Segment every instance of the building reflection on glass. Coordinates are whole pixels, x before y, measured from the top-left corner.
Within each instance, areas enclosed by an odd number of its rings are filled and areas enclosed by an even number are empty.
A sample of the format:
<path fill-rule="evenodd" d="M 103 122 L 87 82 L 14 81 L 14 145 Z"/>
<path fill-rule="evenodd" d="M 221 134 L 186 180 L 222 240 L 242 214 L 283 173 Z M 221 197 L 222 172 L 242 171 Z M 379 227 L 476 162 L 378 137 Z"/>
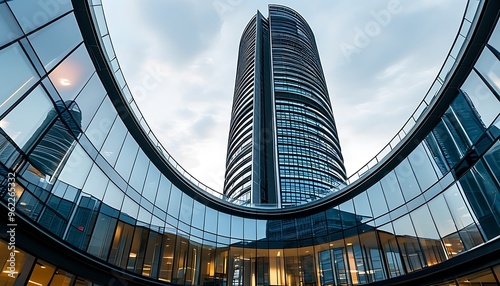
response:
<path fill-rule="evenodd" d="M 45 179 L 50 182 L 58 175 L 72 150 L 75 140 L 81 133 L 81 123 L 82 115 L 79 107 L 75 101 L 57 101 L 54 108 L 52 108 L 30 138 L 26 142 L 23 146 L 19 147 L 14 142 L 4 130 L 0 128 L 0 159 L 2 163 L 11 168 L 18 168 L 17 164 L 21 163 L 20 159 L 23 153 L 28 155 L 28 160 L 30 164 L 28 170 L 39 177 Z"/>
<path fill-rule="evenodd" d="M 56 101 L 54 109 L 50 110 L 45 119 L 29 140 L 27 146 L 33 150 L 29 153 L 30 171 L 40 176 L 48 179 L 50 183 L 58 174 L 69 156 L 73 144 L 81 132 L 81 123 L 82 117 L 81 110 L 75 101 Z"/>

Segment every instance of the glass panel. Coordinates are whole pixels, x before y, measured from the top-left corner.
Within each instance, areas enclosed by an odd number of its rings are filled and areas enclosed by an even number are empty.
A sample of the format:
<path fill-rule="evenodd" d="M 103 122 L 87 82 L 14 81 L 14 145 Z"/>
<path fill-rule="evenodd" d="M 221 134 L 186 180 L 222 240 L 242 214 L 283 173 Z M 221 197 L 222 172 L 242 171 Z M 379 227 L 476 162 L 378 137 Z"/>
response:
<path fill-rule="evenodd" d="M 102 200 L 104 195 L 104 191 L 106 188 L 109 180 L 108 178 L 97 165 L 94 165 L 85 184 L 82 190 L 84 192 L 100 200 Z"/>
<path fill-rule="evenodd" d="M 93 229 L 97 216 L 97 210 L 99 206 L 99 202 L 93 198 L 84 196 L 81 197 L 79 204 L 72 219 L 71 225 L 65 238 L 68 242 L 81 249 L 86 249 L 87 245 Z"/>
<path fill-rule="evenodd" d="M 67 272 L 63 270 L 59 269 L 55 272 L 53 279 L 52 277 L 52 281 L 50 282 L 50 286 L 70 286 L 71 284 L 71 282 L 74 277 L 74 275 Z"/>
<path fill-rule="evenodd" d="M 191 226 L 199 229 L 203 229 L 204 222 L 205 218 L 205 206 L 197 201 L 195 199 L 192 211 L 192 217 Z"/>
<path fill-rule="evenodd" d="M 500 51 L 500 26 L 498 22 L 497 22 L 496 26 L 493 32 L 490 36 L 488 43 L 489 44 L 494 47 L 497 51 Z"/>
<path fill-rule="evenodd" d="M 130 133 L 128 133 L 119 155 L 115 168 L 122 177 L 126 180 L 128 180 L 133 164 L 131 163 L 135 161 L 136 155 L 138 151 L 138 145 Z"/>
<path fill-rule="evenodd" d="M 77 49 L 67 58 L 54 69 L 49 75 L 51 81 L 59 93 L 62 99 L 74 99 L 90 78 L 95 69 L 86 49 L 84 44 Z"/>
<path fill-rule="evenodd" d="M 98 151 L 100 149 L 117 115 L 116 111 L 112 105 L 111 101 L 107 98 L 105 98 L 91 122 L 85 133 L 89 139 Z"/>
<path fill-rule="evenodd" d="M 493 274 L 490 269 L 485 269 L 487 270 L 480 271 L 466 276 L 460 277 L 457 279 L 458 283 L 458 285 L 462 286 L 469 285 L 498 285 L 498 283 L 493 275 Z"/>
<path fill-rule="evenodd" d="M 100 258 L 106 260 L 108 255 L 109 250 L 113 237 L 117 220 L 113 218 L 101 213 L 97 219 L 95 226 L 87 251 L 91 254 Z"/>
<path fill-rule="evenodd" d="M 380 248 L 377 241 L 376 232 L 374 231 L 370 231 L 359 235 L 361 243 L 361 250 L 366 261 L 366 276 L 369 282 L 380 281 L 386 279 L 384 267 L 384 261 L 381 254 Z"/>
<path fill-rule="evenodd" d="M 168 205 L 167 213 L 175 218 L 178 218 L 181 200 L 182 193 L 176 186 L 172 186 L 171 191 L 169 202 L 169 207 Z"/>
<path fill-rule="evenodd" d="M 256 238 L 256 232 L 257 230 L 256 221 L 257 220 L 253 219 L 244 218 L 244 236 L 245 240 L 255 240 Z"/>
<path fill-rule="evenodd" d="M 350 228 L 356 226 L 358 223 L 357 218 L 355 214 L 353 202 L 352 200 L 349 200 L 339 205 L 341 220 L 342 218 L 342 225 L 344 229 Z M 299 219 L 298 222 L 298 227 L 301 228 L 300 221 Z M 308 220 L 305 225 L 307 228 L 307 224 L 310 224 Z M 304 227 L 304 224 L 302 224 L 302 227 Z"/>
<path fill-rule="evenodd" d="M 117 159 L 119 152 L 124 141 L 126 136 L 127 132 L 126 128 L 119 117 L 114 123 L 109 134 L 106 139 L 100 151 L 101 154 L 113 167 Z"/>
<path fill-rule="evenodd" d="M 93 162 L 88 155 L 78 143 L 73 150 L 62 170 L 62 171 L 58 179 L 76 188 L 81 189 L 89 172 Z"/>
<path fill-rule="evenodd" d="M 191 223 L 191 221 L 193 206 L 193 199 L 187 195 L 183 193 L 179 217 L 179 220 L 184 223 L 188 225 L 192 224 Z"/>
<path fill-rule="evenodd" d="M 443 175 L 447 173 L 450 169 L 448 165 L 448 163 L 433 133 L 432 132 L 428 134 L 428 136 L 424 139 L 425 145 L 428 149 L 429 150 L 429 154 L 431 157 L 430 161 L 431 160 L 432 160 L 431 164 L 434 164 L 436 167 L 436 171 L 440 173 L 440 175 Z M 422 191 L 426 189 L 422 187 Z M 427 183 L 432 184 L 430 181 Z M 420 179 L 421 180 L 425 178 Z"/>
<path fill-rule="evenodd" d="M 205 217 L 206 217 L 204 225 L 204 230 L 213 233 L 217 233 L 217 218 L 218 216 L 217 211 L 208 207 L 206 209 L 206 213 Z"/>
<path fill-rule="evenodd" d="M 369 201 L 368 202 L 368 197 L 367 192 L 364 192 L 354 197 L 353 201 L 357 216 L 361 216 L 363 217 L 361 221 L 365 222 L 373 218 L 373 217 Z"/>
<path fill-rule="evenodd" d="M 151 202 L 155 201 L 156 194 L 158 193 L 158 188 L 160 177 L 160 172 L 152 162 L 150 162 L 147 174 L 146 180 L 144 184 L 142 195 Z"/>
<path fill-rule="evenodd" d="M 443 196 L 439 195 L 431 201 L 428 204 L 431 213 L 434 221 L 439 232 L 441 237 L 444 237 L 448 235 L 457 231 L 453 220 Z"/>
<path fill-rule="evenodd" d="M 121 216 L 121 220 L 123 216 L 130 218 L 128 219 L 134 221 L 138 217 L 139 204 L 127 196 L 125 196 L 124 199 L 123 205 L 121 211 L 122 211 Z"/>
<path fill-rule="evenodd" d="M 500 234 L 500 204 L 498 198 L 498 187 L 481 161 L 479 161 L 473 168 L 463 175 L 461 179 L 459 180 L 464 193 L 478 221 L 480 227 L 488 239 L 493 238 Z"/>
<path fill-rule="evenodd" d="M 497 279 L 497 281 L 500 281 L 500 265 L 497 265 L 493 267 L 493 270 Z M 499 28 L 498 30 L 500 30 Z"/>
<path fill-rule="evenodd" d="M 422 144 L 419 144 L 418 146 L 408 157 L 416 178 L 422 190 L 426 190 L 428 188 L 433 184 L 437 182 L 437 177 L 433 167 L 428 157 Z"/>
<path fill-rule="evenodd" d="M 170 234 L 164 234 L 163 237 L 163 254 L 160 266 L 160 272 L 159 276 L 161 280 L 166 280 L 164 281 L 170 282 L 172 277 L 173 261 L 174 252 L 175 244 L 175 236 Z"/>
<path fill-rule="evenodd" d="M 42 260 L 38 259 L 35 265 L 29 278 L 29 281 L 34 285 L 48 285 L 52 277 L 55 270 L 55 267 Z"/>
<path fill-rule="evenodd" d="M 395 171 L 392 171 L 384 177 L 381 181 L 382 188 L 387 199 L 387 203 L 389 207 L 390 210 L 392 210 L 399 206 L 403 204 L 404 202 L 403 196 L 394 172 Z"/>
<path fill-rule="evenodd" d="M 437 231 L 432 218 L 428 209 L 426 205 L 424 205 L 410 213 L 411 218 L 417 234 L 421 238 L 433 240 L 439 240 L 439 235 Z"/>
<path fill-rule="evenodd" d="M 8 8 L 6 3 L 0 3 L 0 46 L 5 44 L 22 36 L 22 32 L 15 19 L 12 14 Z"/>
<path fill-rule="evenodd" d="M 131 175 L 129 180 L 129 184 L 140 193 L 142 193 L 145 178 L 149 163 L 150 163 L 148 159 L 142 150 L 143 149 L 139 149 L 138 155 L 137 155 Z"/>
<path fill-rule="evenodd" d="M 410 215 L 423 252 L 427 262 L 427 266 L 431 266 L 440 262 L 446 259 L 445 253 L 438 233 L 431 216 L 427 206 L 424 205 L 411 213 Z"/>
<path fill-rule="evenodd" d="M 97 74 L 98 73 L 94 73 L 83 89 L 79 94 L 75 100 L 80 108 L 82 117 L 82 130 L 86 129 L 91 120 L 94 116 L 104 97 L 106 92 Z M 61 94 L 62 98 L 65 99 L 65 94 Z"/>
<path fill-rule="evenodd" d="M 401 257 L 397 243 L 396 238 L 393 234 L 393 229 L 391 223 L 385 225 L 378 228 L 378 233 L 383 252 L 386 259 L 389 270 L 389 274 L 390 278 L 399 276 L 405 273 L 402 265 L 402 261 Z"/>
<path fill-rule="evenodd" d="M 376 183 L 371 187 L 367 190 L 367 193 L 369 198 L 373 213 L 374 217 L 376 217 L 380 216 L 380 215 L 388 212 L 388 208 L 385 199 L 380 183 Z"/>
<path fill-rule="evenodd" d="M 417 238 L 409 215 L 406 215 L 393 222 L 394 229 L 397 236 L 397 240 L 400 247 L 402 256 L 406 266 L 406 269 L 410 272 L 420 269 L 425 265 L 425 261 L 420 248 L 419 242 Z"/>
<path fill-rule="evenodd" d="M 103 202 L 116 210 L 120 210 L 122 206 L 122 202 L 124 198 L 124 194 L 122 190 L 117 187 L 114 183 L 110 182 L 109 183 L 106 190 L 106 191 Z"/>
<path fill-rule="evenodd" d="M 162 235 L 154 231 L 150 231 L 148 242 L 145 255 L 143 268 L 142 271 L 142 275 L 147 277 L 158 278 L 159 266 L 161 258 L 162 239 Z"/>
<path fill-rule="evenodd" d="M 228 237 L 230 236 L 231 218 L 231 216 L 225 213 L 219 212 L 218 221 L 218 230 L 217 234 L 220 235 L 222 235 Z"/>
<path fill-rule="evenodd" d="M 445 199 L 448 205 L 455 223 L 458 229 L 461 229 L 473 223 L 474 223 L 473 219 L 466 206 L 459 191 L 457 186 L 454 184 L 447 189 L 444 193 Z"/>
<path fill-rule="evenodd" d="M 11 276 L 17 277 L 22 270 L 27 268 L 31 268 L 31 265 L 26 265 L 27 258 L 32 258 L 28 254 L 16 248 L 16 250 L 12 253 L 15 253 L 15 265 L 11 265 L 10 258 L 11 252 L 8 245 L 2 240 L 0 240 L 0 263 L 1 267 L 0 268 L 1 272 L 0 273 L 0 285 L 13 286 L 15 281 Z"/>
<path fill-rule="evenodd" d="M 122 268 L 126 267 L 126 263 L 129 255 L 129 250 L 131 245 L 134 229 L 134 227 L 130 225 L 120 221 L 117 225 L 108 261 L 109 262 Z"/>
<path fill-rule="evenodd" d="M 51 181 L 60 173 L 60 167 L 64 165 L 67 159 L 66 154 L 70 152 L 75 144 L 75 137 L 80 135 L 80 129 L 79 122 L 74 121 L 69 117 L 79 118 L 79 111 L 77 106 L 73 105 L 69 108 L 61 101 L 56 101 L 56 108 L 50 111 L 42 124 L 35 132 L 33 137 L 28 141 L 27 146 L 33 146 L 37 140 L 35 149 L 30 153 L 29 160 L 33 167 L 36 168 L 39 177 L 44 177 Z M 41 138 L 37 137 L 41 134 L 43 134 Z M 62 113 L 59 118 L 58 112 Z"/>
<path fill-rule="evenodd" d="M 72 9 L 71 1 L 9 1 L 9 5 L 20 23 L 23 30 L 27 33 L 49 22 L 59 16 Z"/>
<path fill-rule="evenodd" d="M 484 159 L 488 168 L 491 172 L 491 173 L 498 184 L 500 184 L 500 141 L 497 141 L 487 152 L 484 156 Z"/>
<path fill-rule="evenodd" d="M 491 91 L 479 77 L 475 71 L 472 71 L 469 76 L 465 82 L 462 86 L 461 89 L 465 96 L 472 101 L 472 105 L 474 110 L 478 112 L 480 116 L 479 118 L 484 122 L 485 126 L 490 126 L 490 125 L 498 115 L 498 111 L 500 110 L 500 102 Z"/>
<path fill-rule="evenodd" d="M 25 150 L 29 149 L 33 143 L 35 143 L 52 122 L 49 112 L 53 110 L 54 107 L 43 90 L 39 86 L 13 110 L 4 118 L 0 121 L 0 125 L 3 129 L 14 141 L 19 147 Z M 28 113 L 30 121 L 25 119 Z M 29 142 L 31 144 L 25 144 Z"/>
<path fill-rule="evenodd" d="M 28 37 L 39 58 L 47 70 L 51 69 L 61 61 L 63 57 L 67 55 L 71 50 L 75 48 L 77 44 L 81 42 L 82 38 L 75 18 L 73 14 L 69 14 L 53 23 L 43 29 L 36 32 Z"/>
<path fill-rule="evenodd" d="M 488 48 L 485 48 L 481 55 L 476 63 L 475 67 L 487 81 L 490 85 L 495 90 L 497 94 L 500 94 L 500 62 L 492 53 Z"/>
<path fill-rule="evenodd" d="M 157 195 L 156 196 L 156 200 L 155 205 L 159 208 L 166 211 L 170 194 L 170 190 L 172 185 L 170 181 L 164 176 L 160 174 L 160 182 Z"/>
<path fill-rule="evenodd" d="M 129 256 L 126 269 L 130 271 L 134 272 L 138 274 L 143 271 L 142 270 L 145 251 L 147 244 L 148 229 L 141 227 L 136 227 L 133 238 Z"/>
<path fill-rule="evenodd" d="M 404 159 L 396 168 L 395 171 L 404 196 L 405 200 L 408 201 L 420 194 L 421 192 L 411 167 L 409 163 L 408 159 Z"/>

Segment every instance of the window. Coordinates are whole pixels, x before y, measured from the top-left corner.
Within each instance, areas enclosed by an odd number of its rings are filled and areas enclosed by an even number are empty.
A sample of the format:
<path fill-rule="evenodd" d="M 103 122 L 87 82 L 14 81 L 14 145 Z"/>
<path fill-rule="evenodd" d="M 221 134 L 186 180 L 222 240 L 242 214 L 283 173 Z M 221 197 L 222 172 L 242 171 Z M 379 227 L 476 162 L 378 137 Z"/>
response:
<path fill-rule="evenodd" d="M 95 71 L 94 66 L 87 52 L 85 45 L 82 45 L 77 49 L 55 68 L 49 75 L 51 81 L 63 99 L 74 99 L 76 96 L 82 89 Z M 93 95 L 94 100 L 96 95 Z"/>
<path fill-rule="evenodd" d="M 50 70 L 55 66 L 73 49 L 82 41 L 82 39 L 74 14 L 69 14 L 41 30 L 38 31 L 28 37 L 34 49 L 48 72 Z M 66 69 L 68 75 L 71 71 L 77 73 L 78 66 L 72 66 L 72 69 Z"/>
<path fill-rule="evenodd" d="M 25 33 L 27 33 L 47 23 L 72 9 L 71 1 L 10 1 L 8 4 L 11 8 Z"/>
<path fill-rule="evenodd" d="M 14 109 L 5 117 L 0 121 L 0 125 L 3 129 L 14 141 L 19 147 L 26 151 L 28 149 L 33 146 L 24 146 L 29 142 L 31 143 L 27 145 L 35 143 L 52 122 L 49 120 L 46 121 L 48 114 L 54 107 L 51 103 L 46 94 L 39 86 Z M 26 119 L 29 114 L 29 120 Z"/>

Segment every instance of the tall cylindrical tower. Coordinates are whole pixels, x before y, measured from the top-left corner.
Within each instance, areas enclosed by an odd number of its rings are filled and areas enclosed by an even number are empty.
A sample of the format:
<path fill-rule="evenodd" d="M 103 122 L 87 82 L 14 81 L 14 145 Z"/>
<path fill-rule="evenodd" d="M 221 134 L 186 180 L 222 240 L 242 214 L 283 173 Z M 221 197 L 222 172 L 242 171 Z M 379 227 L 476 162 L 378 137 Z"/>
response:
<path fill-rule="evenodd" d="M 228 146 L 226 175 L 224 191 L 225 195 L 243 204 L 275 204 L 284 207 L 302 204 L 323 196 L 344 182 L 345 178 L 345 170 L 331 105 L 313 33 L 305 20 L 296 12 L 288 7 L 270 4 L 268 20 L 258 12 L 245 29 L 241 38 Z"/>

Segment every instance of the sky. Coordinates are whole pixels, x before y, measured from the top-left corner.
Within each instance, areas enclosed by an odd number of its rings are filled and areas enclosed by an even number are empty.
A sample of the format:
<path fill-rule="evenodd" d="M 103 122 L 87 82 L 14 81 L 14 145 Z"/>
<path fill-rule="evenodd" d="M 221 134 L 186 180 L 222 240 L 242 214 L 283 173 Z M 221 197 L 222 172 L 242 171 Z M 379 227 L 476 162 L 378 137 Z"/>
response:
<path fill-rule="evenodd" d="M 292 8 L 304 17 L 314 32 L 332 104 L 347 174 L 353 174 L 379 152 L 401 128 L 423 98 L 441 68 L 457 33 L 466 5 L 466 0 L 318 0 L 308 1 L 290 0 L 286 1 L 244 0 L 102 0 L 109 31 L 115 51 L 126 80 L 139 107 L 150 127 L 168 152 L 190 173 L 202 182 L 218 191 L 222 191 L 224 176 L 227 142 L 236 70 L 238 46 L 243 29 L 258 9 L 267 18 L 267 6 L 271 3 L 283 4 Z"/>

